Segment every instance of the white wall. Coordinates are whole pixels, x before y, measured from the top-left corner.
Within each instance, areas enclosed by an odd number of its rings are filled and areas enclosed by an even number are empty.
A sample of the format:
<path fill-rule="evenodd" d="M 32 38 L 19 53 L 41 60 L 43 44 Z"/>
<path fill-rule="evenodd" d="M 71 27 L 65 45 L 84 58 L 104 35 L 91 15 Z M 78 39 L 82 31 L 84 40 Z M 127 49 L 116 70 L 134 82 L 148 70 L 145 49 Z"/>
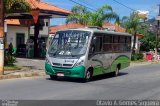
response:
<path fill-rule="evenodd" d="M 7 26 L 7 43 L 9 44 L 11 41 L 13 45 L 13 47 L 16 47 L 16 34 L 19 33 L 24 33 L 25 35 L 25 44 L 28 38 L 28 27 L 14 26 Z"/>
<path fill-rule="evenodd" d="M 25 42 L 26 44 L 28 37 L 29 39 L 29 31 L 28 27 L 16 26 L 12 26 L 8 25 L 7 28 L 8 32 L 7 33 L 7 43 L 9 44 L 11 41 L 13 45 L 13 47 L 16 47 L 16 33 L 24 33 L 25 35 Z M 43 30 L 40 30 L 40 34 L 43 38 L 44 37 L 48 38 L 49 37 L 49 33 L 50 19 L 44 19 L 45 26 L 44 24 Z M 31 27 L 30 28 L 30 36 L 34 36 L 34 26 L 33 26 Z M 46 24 L 48 21 L 48 26 L 46 26 Z"/>
<path fill-rule="evenodd" d="M 43 30 L 40 30 L 39 35 L 43 37 L 48 37 L 49 35 L 49 29 L 50 23 L 50 19 L 44 19 L 44 22 L 45 26 L 44 24 Z M 31 26 L 30 29 L 30 36 L 33 36 L 34 34 L 34 26 Z M 46 24 L 46 23 L 48 23 L 48 27 Z"/>
<path fill-rule="evenodd" d="M 49 37 L 52 37 L 56 34 L 49 34 Z"/>

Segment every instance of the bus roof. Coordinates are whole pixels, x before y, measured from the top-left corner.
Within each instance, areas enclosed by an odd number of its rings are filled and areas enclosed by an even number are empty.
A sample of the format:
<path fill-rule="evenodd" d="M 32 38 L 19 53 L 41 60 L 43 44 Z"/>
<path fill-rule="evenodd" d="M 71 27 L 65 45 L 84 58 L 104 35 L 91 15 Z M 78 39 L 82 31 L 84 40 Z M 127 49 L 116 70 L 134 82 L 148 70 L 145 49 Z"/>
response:
<path fill-rule="evenodd" d="M 58 30 L 61 31 L 74 30 L 88 31 L 95 33 L 104 33 L 108 34 L 119 35 L 132 36 L 131 34 L 127 33 L 118 32 L 110 31 L 102 30 L 90 28 L 77 28 L 75 29 L 70 29 Z"/>

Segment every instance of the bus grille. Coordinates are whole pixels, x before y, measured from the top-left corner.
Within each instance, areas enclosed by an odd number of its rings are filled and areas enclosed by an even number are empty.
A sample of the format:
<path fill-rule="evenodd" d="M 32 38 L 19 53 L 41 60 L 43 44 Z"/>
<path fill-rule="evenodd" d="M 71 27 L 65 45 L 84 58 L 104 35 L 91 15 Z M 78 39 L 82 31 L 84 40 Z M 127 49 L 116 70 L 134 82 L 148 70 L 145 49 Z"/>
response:
<path fill-rule="evenodd" d="M 62 66 L 62 64 L 58 63 L 53 63 L 53 65 L 58 66 Z"/>
<path fill-rule="evenodd" d="M 65 64 L 57 63 L 53 63 L 52 62 L 53 66 L 58 67 L 70 67 L 68 68 L 72 67 L 73 64 Z"/>
<path fill-rule="evenodd" d="M 63 64 L 63 66 L 67 66 L 71 67 L 73 64 Z"/>

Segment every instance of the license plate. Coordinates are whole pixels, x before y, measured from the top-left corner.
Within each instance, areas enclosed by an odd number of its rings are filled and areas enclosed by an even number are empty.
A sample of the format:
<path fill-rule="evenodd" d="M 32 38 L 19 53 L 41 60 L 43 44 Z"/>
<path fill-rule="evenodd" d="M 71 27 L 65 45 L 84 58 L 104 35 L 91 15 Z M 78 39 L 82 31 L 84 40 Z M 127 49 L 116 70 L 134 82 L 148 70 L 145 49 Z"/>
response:
<path fill-rule="evenodd" d="M 57 73 L 57 76 L 63 77 L 64 75 L 64 73 Z"/>

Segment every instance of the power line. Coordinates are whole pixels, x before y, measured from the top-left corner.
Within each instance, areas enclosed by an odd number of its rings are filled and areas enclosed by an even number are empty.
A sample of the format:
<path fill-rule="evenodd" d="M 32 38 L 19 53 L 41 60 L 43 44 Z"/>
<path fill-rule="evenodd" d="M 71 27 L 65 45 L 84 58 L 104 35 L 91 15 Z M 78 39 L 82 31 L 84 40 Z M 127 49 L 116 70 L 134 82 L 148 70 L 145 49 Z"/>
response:
<path fill-rule="evenodd" d="M 87 8 L 93 11 L 97 11 L 95 9 L 91 8 L 80 3 L 73 0 L 68 0 L 74 3 Z M 136 11 L 136 10 L 120 2 L 116 0 L 112 0 L 115 2 L 127 8 L 132 11 Z M 87 3 L 83 1 L 83 3 L 87 4 L 89 3 Z M 149 15 L 149 16 L 154 17 L 156 16 Z M 77 0 L 79 1 L 81 0 Z"/>
<path fill-rule="evenodd" d="M 116 0 L 112 0 L 119 4 L 133 11 L 137 11 L 136 10 L 129 7 L 123 4 Z"/>
<path fill-rule="evenodd" d="M 84 0 L 77 0 L 80 2 L 84 4 L 90 6 L 88 7 L 93 7 L 95 6 L 90 3 Z"/>
<path fill-rule="evenodd" d="M 93 11 L 97 11 L 93 9 L 84 5 L 77 2 L 73 0 L 68 0 L 74 3 L 87 8 Z"/>
<path fill-rule="evenodd" d="M 133 11 L 137 11 L 136 10 L 130 7 L 129 7 L 122 3 L 116 0 L 112 0 L 115 2 L 129 9 Z M 156 16 L 149 15 L 149 16 L 154 17 Z"/>

